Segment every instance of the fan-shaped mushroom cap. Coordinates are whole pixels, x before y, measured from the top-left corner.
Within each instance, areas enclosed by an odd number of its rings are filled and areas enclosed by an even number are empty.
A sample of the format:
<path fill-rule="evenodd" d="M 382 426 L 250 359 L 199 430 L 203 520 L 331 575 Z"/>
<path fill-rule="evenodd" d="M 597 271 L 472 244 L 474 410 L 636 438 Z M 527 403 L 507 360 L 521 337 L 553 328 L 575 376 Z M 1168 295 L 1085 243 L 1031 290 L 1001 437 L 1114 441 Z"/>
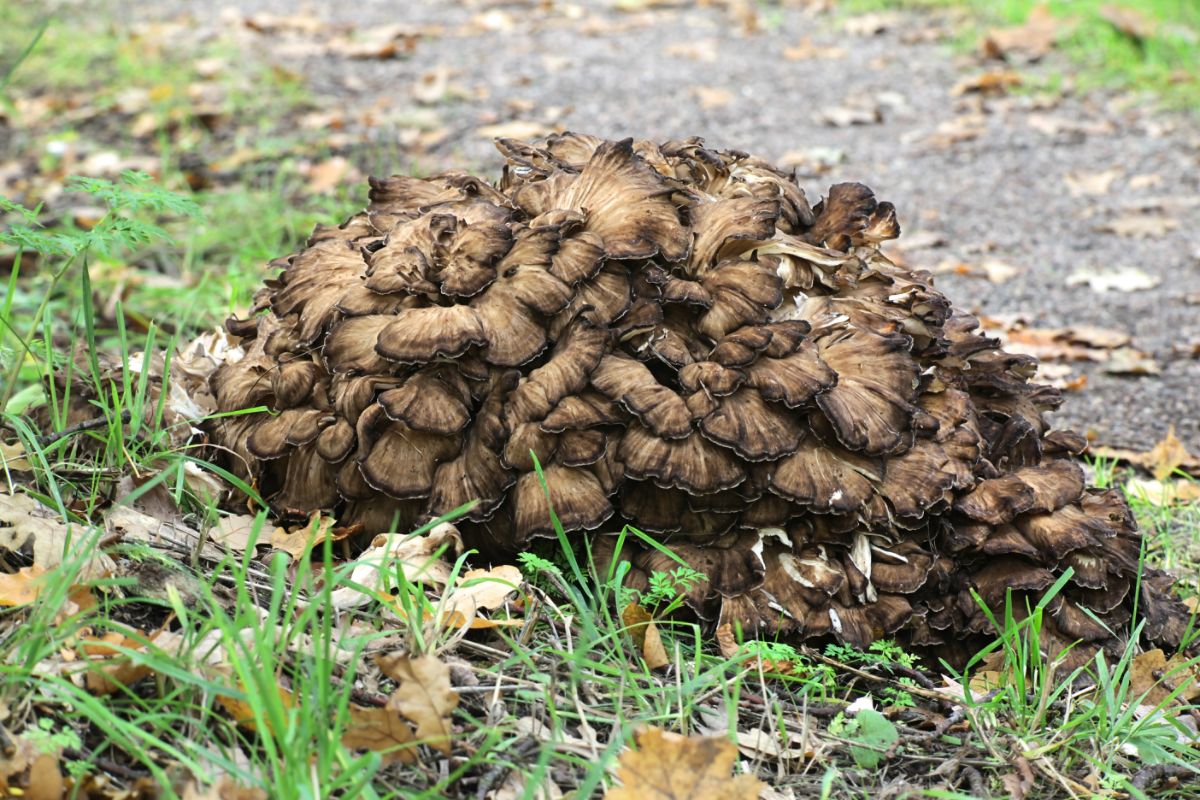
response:
<path fill-rule="evenodd" d="M 558 133 L 538 142 L 499 142 L 508 164 L 497 186 L 463 173 L 372 180 L 369 207 L 340 227 L 319 227 L 299 254 L 271 263 L 283 271 L 255 294 L 253 317 L 228 322 L 245 353 L 214 371 L 209 387 L 222 413 L 266 406 L 270 413 L 225 414 L 210 424 L 223 463 L 287 520 L 324 510 L 366 531 L 403 530 L 458 509 L 467 544 L 500 558 L 538 536 L 606 534 L 631 523 L 670 552 L 626 536 L 623 554 L 609 535 L 592 538 L 598 564 L 622 563 L 635 590 L 682 560 L 704 576 L 687 591 L 686 603 L 703 621 L 772 636 L 836 639 L 860 645 L 886 635 L 960 662 L 994 632 L 976 597 L 997 611 L 1011 590 L 1032 601 L 1057 581 L 1061 586 L 1042 619 L 1046 646 L 1078 644 L 1071 658 L 1119 647 L 1136 607 L 1146 643 L 1176 647 L 1185 633 L 1186 610 L 1167 594 L 1169 579 L 1142 564 L 1142 541 L 1120 492 L 1088 490 L 1073 457 L 1087 444 L 1078 434 L 1050 430 L 1044 416 L 1062 400 L 1057 390 L 1034 383 L 1036 359 L 1007 352 L 935 289 L 930 274 L 889 263 L 877 246 L 900 232 L 895 208 L 860 184 L 836 184 L 814 210 L 792 177 L 745 153 L 709 149 L 696 137 L 663 144 Z"/>

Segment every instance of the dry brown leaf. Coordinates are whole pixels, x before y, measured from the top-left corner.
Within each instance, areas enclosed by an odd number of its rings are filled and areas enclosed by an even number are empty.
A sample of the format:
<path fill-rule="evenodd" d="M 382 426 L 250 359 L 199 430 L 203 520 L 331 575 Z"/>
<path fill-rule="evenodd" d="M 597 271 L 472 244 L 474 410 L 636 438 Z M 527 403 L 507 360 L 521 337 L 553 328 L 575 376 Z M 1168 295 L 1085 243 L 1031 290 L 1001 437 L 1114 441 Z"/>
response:
<path fill-rule="evenodd" d="M 810 147 L 800 150 L 787 151 L 780 161 L 781 166 L 795 170 L 802 175 L 815 176 L 824 174 L 848 159 L 844 150 L 826 147 Z"/>
<path fill-rule="evenodd" d="M 1026 123 L 1033 129 L 1048 136 L 1056 137 L 1062 134 L 1068 134 L 1078 136 L 1112 134 L 1116 127 L 1111 121 L 1099 119 L 1086 119 L 1077 115 L 1070 116 L 1039 113 L 1031 113 L 1026 116 Z"/>
<path fill-rule="evenodd" d="M 1099 226 L 1097 230 L 1105 232 L 1111 232 L 1123 237 L 1138 238 L 1158 238 L 1175 229 L 1180 225 L 1177 219 L 1162 214 L 1146 213 L 1121 215 Z"/>
<path fill-rule="evenodd" d="M 386 60 L 406 56 L 414 53 L 421 33 L 402 25 L 374 26 L 365 37 L 340 36 L 326 43 L 326 52 L 335 55 L 357 60 Z"/>
<path fill-rule="evenodd" d="M 784 47 L 783 54 L 785 59 L 794 61 L 815 59 L 826 60 L 845 58 L 846 50 L 840 47 L 832 46 L 824 46 L 813 43 L 812 38 L 806 36 L 796 45 L 792 47 Z"/>
<path fill-rule="evenodd" d="M 1103 195 L 1108 193 L 1114 181 L 1122 175 L 1123 171 L 1119 167 L 1101 171 L 1090 171 L 1078 170 L 1066 173 L 1064 178 L 1069 194 L 1073 197 Z"/>
<path fill-rule="evenodd" d="M 442 624 L 457 628 L 466 625 L 473 629 L 490 628 L 507 625 L 524 625 L 522 619 L 494 620 L 479 616 L 479 611 L 492 610 L 503 606 L 510 595 L 519 590 L 524 578 L 517 566 L 501 565 L 490 569 L 473 569 L 461 576 L 457 586 L 445 594 L 442 600 Z"/>
<path fill-rule="evenodd" d="M 962 142 L 977 139 L 985 133 L 987 124 L 985 115 L 972 113 L 959 116 L 939 124 L 933 133 L 928 136 L 925 141 L 932 147 L 943 148 Z"/>
<path fill-rule="evenodd" d="M 718 57 L 718 44 L 716 39 L 698 39 L 690 41 L 674 43 L 667 46 L 664 51 L 668 56 L 703 62 L 715 62 Z"/>
<path fill-rule="evenodd" d="M 1094 291 L 1103 293 L 1109 291 L 1132 292 L 1152 289 L 1159 285 L 1162 279 L 1141 269 L 1133 267 L 1124 267 L 1109 269 L 1101 269 L 1090 267 L 1086 267 L 1075 270 L 1067 277 L 1066 286 L 1086 285 Z"/>
<path fill-rule="evenodd" d="M 1039 5 L 1031 9 L 1024 25 L 988 30 L 981 43 L 982 52 L 987 58 L 1005 59 L 1015 56 L 1031 61 L 1040 59 L 1054 49 L 1060 39 L 1069 33 L 1075 24 L 1070 20 L 1053 16 L 1046 5 Z"/>
<path fill-rule="evenodd" d="M 248 515 L 234 515 L 221 518 L 209 534 L 210 540 L 231 550 L 239 552 L 245 551 L 250 544 L 250 538 L 255 532 L 257 517 Z M 256 544 L 263 544 L 273 540 L 278 536 L 287 536 L 286 531 L 279 527 L 269 530 L 269 526 L 264 521 L 258 528 Z"/>
<path fill-rule="evenodd" d="M 506 122 L 486 125 L 476 129 L 476 134 L 481 137 L 490 139 L 509 138 L 520 140 L 533 140 L 544 136 L 552 131 L 552 126 L 540 122 L 525 120 L 514 120 Z"/>
<path fill-rule="evenodd" d="M 401 655 L 380 655 L 376 660 L 383 673 L 400 684 L 388 701 L 387 708 L 398 712 L 416 724 L 415 732 L 418 739 L 448 755 L 451 751 L 451 728 L 450 715 L 459 703 L 459 696 L 451 687 L 449 666 L 432 655 L 413 656 Z"/>
<path fill-rule="evenodd" d="M 1147 466 L 1155 478 L 1161 480 L 1166 479 L 1180 467 L 1195 461 L 1184 445 L 1178 438 L 1172 424 L 1163 439 L 1146 453 Z"/>
<path fill-rule="evenodd" d="M 1162 369 L 1158 362 L 1145 352 L 1131 347 L 1122 347 L 1110 351 L 1109 356 L 1103 363 L 1101 371 L 1107 374 L 1120 375 L 1161 375 Z"/>
<path fill-rule="evenodd" d="M 85 526 L 66 526 L 58 513 L 25 494 L 0 492 L 0 550 L 24 554 L 32 558 L 33 565 L 44 571 L 50 571 L 79 557 L 82 547 L 93 547 L 96 538 Z M 76 580 L 81 583 L 95 580 L 112 574 L 116 566 L 110 557 L 100 552 L 90 551 L 77 573 Z"/>
<path fill-rule="evenodd" d="M 734 94 L 730 90 L 718 87 L 697 86 L 692 88 L 692 92 L 697 99 L 702 109 L 706 110 L 723 107 L 728 105 L 734 100 Z"/>
<path fill-rule="evenodd" d="M 341 156 L 336 156 L 311 165 L 306 172 L 307 181 L 306 188 L 310 194 L 331 194 L 340 186 L 355 179 L 356 170 L 348 160 Z"/>
<path fill-rule="evenodd" d="M 664 648 L 660 634 L 650 613 L 639 604 L 631 603 L 622 611 L 622 620 L 648 668 L 652 670 L 666 666 L 671 663 Z"/>
<path fill-rule="evenodd" d="M 26 451 L 20 441 L 12 444 L 0 443 L 0 471 L 8 470 L 15 471 L 29 471 L 34 468 L 28 460 Z"/>
<path fill-rule="evenodd" d="M 880 108 L 876 105 L 846 105 L 826 107 L 820 110 L 817 115 L 817 120 L 826 125 L 834 127 L 844 127 L 875 124 L 881 122 L 883 118 Z"/>
<path fill-rule="evenodd" d="M 1132 478 L 1126 482 L 1124 489 L 1128 496 L 1141 499 L 1155 506 L 1164 507 L 1179 505 L 1189 505 L 1200 501 L 1200 483 L 1185 479 L 1167 480 Z"/>
<path fill-rule="evenodd" d="M 14 573 L 0 573 L 0 606 L 16 606 L 28 604 L 34 602 L 44 585 L 38 580 L 46 571 L 35 565 L 22 568 Z"/>
<path fill-rule="evenodd" d="M 735 745 L 725 739 L 716 737 L 686 737 L 651 727 L 642 729 L 637 735 L 637 748 L 624 751 L 619 758 L 617 777 L 622 785 L 610 789 L 605 795 L 606 800 L 756 800 L 764 783 L 751 774 L 731 775 L 738 751 Z"/>
<path fill-rule="evenodd" d="M 1021 85 L 1022 79 L 1020 74 L 1011 70 L 991 70 L 975 76 L 968 77 L 958 81 L 952 88 L 950 93 L 954 96 L 960 96 L 972 93 L 990 95 L 998 95 L 1006 93 L 1010 88 Z"/>
<path fill-rule="evenodd" d="M 181 795 L 181 800 L 268 800 L 269 796 L 265 790 L 261 789 L 242 786 L 228 776 L 222 776 L 218 782 L 207 787 L 202 787 L 193 780 L 185 786 Z"/>
<path fill-rule="evenodd" d="M 395 709 L 384 707 L 367 707 L 351 704 L 349 708 L 349 720 L 342 737 L 342 745 L 353 750 L 369 750 L 383 753 L 384 764 L 398 761 L 411 764 L 416 762 L 415 736 L 411 727 Z"/>
<path fill-rule="evenodd" d="M 1177 470 L 1181 470 L 1189 475 L 1200 476 L 1200 460 L 1190 454 L 1174 432 L 1174 426 L 1171 426 L 1164 438 L 1153 447 L 1144 452 L 1100 446 L 1091 447 L 1089 451 L 1092 455 L 1126 462 L 1144 469 L 1152 473 L 1157 480 L 1165 480 Z"/>
<path fill-rule="evenodd" d="M 1025 800 L 1029 793 L 1036 785 L 1036 779 L 1029 761 L 1023 756 L 1016 756 L 1013 762 L 1016 771 L 1001 776 L 1001 782 L 1009 796 L 1009 800 Z"/>
<path fill-rule="evenodd" d="M 853 16 L 846 20 L 843 26 L 846 33 L 855 36 L 869 37 L 878 35 L 905 22 L 904 16 L 897 12 L 878 12 Z"/>
<path fill-rule="evenodd" d="M 19 797 L 28 800 L 61 800 L 67 796 L 67 786 L 59 764 L 60 754 L 59 747 L 42 740 L 36 742 L 21 736 L 8 742 L 4 752 L 0 757 L 0 790 L 4 797 Z"/>
<path fill-rule="evenodd" d="M 1116 30 L 1125 35 L 1140 42 L 1153 37 L 1157 33 L 1158 23 L 1134 7 L 1122 5 L 1108 5 L 1101 7 L 1098 13 L 1100 18 L 1110 23 Z"/>
<path fill-rule="evenodd" d="M 1183 687 L 1175 698 L 1175 702 L 1182 704 L 1200 699 L 1200 670 L 1193 659 L 1177 654 L 1168 659 L 1162 650 L 1156 649 L 1138 654 L 1131 663 L 1131 679 L 1130 692 L 1134 699 L 1146 693 L 1145 699 L 1136 702 L 1156 705 L 1165 702 L 1175 689 Z"/>
<path fill-rule="evenodd" d="M 385 576 L 394 575 L 396 565 L 401 565 L 406 579 L 410 584 L 419 582 L 439 588 L 447 585 L 452 571 L 449 563 L 437 555 L 444 550 L 452 557 L 462 551 L 462 540 L 456 527 L 450 523 L 441 523 L 422 535 L 400 534 L 382 534 L 375 537 L 370 548 L 358 556 L 350 575 L 350 581 L 365 588 L 366 592 L 346 586 L 333 590 L 331 599 L 334 607 L 341 609 L 361 606 L 378 599 L 391 600 L 390 595 L 379 592 Z"/>
<path fill-rule="evenodd" d="M 276 528 L 271 534 L 269 542 L 273 548 L 287 552 L 295 561 L 304 556 L 311 549 L 318 547 L 328 538 L 338 541 L 339 536 L 335 529 L 336 521 L 331 517 L 323 516 L 317 511 L 306 525 L 289 531 L 282 528 Z"/>

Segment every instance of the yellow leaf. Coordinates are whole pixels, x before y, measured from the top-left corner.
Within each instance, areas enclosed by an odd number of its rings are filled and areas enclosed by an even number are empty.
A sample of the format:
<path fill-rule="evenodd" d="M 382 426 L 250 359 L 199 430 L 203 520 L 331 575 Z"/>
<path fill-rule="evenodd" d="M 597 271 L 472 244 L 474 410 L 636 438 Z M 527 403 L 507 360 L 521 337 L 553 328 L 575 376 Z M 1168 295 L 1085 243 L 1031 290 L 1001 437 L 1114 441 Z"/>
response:
<path fill-rule="evenodd" d="M 350 709 L 350 720 L 342 735 L 342 744 L 349 749 L 368 750 L 383 753 L 384 762 L 388 763 L 399 760 L 409 764 L 416 761 L 416 753 L 412 745 L 415 740 L 414 732 L 395 709 L 381 707 L 366 707 L 351 704 Z"/>
<path fill-rule="evenodd" d="M 412 657 L 411 655 L 380 655 L 376 661 L 386 675 L 400 684 L 388 701 L 387 708 L 398 712 L 416 724 L 416 735 L 420 740 L 449 755 L 451 731 L 450 715 L 459 703 L 459 695 L 451 688 L 449 667 L 432 655 Z"/>
<path fill-rule="evenodd" d="M 1174 426 L 1170 426 L 1165 437 L 1146 453 L 1146 462 L 1154 477 L 1159 480 L 1164 480 L 1183 464 L 1193 459 L 1183 444 L 1175 435 Z"/>
<path fill-rule="evenodd" d="M 35 565 L 21 569 L 14 573 L 0 573 L 0 606 L 17 606 L 32 603 L 37 597 L 41 589 L 41 584 L 37 579 L 45 573 L 44 569 Z"/>
<path fill-rule="evenodd" d="M 458 628 L 468 624 L 471 629 L 481 629 L 524 624 L 523 620 L 490 620 L 478 615 L 478 611 L 495 609 L 503 606 L 509 596 L 518 591 L 523 580 L 523 576 L 519 569 L 508 564 L 491 568 L 470 570 L 462 576 L 457 587 L 447 592 L 443 597 L 441 623 L 446 626 Z"/>
<path fill-rule="evenodd" d="M 1182 704 L 1193 702 L 1200 697 L 1200 667 L 1176 653 L 1168 660 L 1161 648 L 1138 654 L 1131 663 L 1131 700 L 1135 700 L 1140 704 L 1158 704 L 1166 701 L 1175 689 L 1182 687 L 1174 702 Z M 1137 699 L 1146 694 L 1145 699 Z"/>
<path fill-rule="evenodd" d="M 622 785 L 611 789 L 605 795 L 606 800 L 756 800 L 764 784 L 752 775 L 731 776 L 738 749 L 728 740 L 717 737 L 685 737 L 656 728 L 644 728 L 637 734 L 637 750 L 626 750 L 619 758 L 617 776 Z"/>
<path fill-rule="evenodd" d="M 294 560 L 301 558 L 307 552 L 323 543 L 326 538 L 333 538 L 336 542 L 337 537 L 334 533 L 334 520 L 330 517 L 324 517 L 316 512 L 305 526 L 289 531 L 277 527 L 271 534 L 270 543 L 272 547 L 289 553 Z"/>
<path fill-rule="evenodd" d="M 651 614 L 639 604 L 631 603 L 622 613 L 622 619 L 635 643 L 642 655 L 648 668 L 652 670 L 667 666 L 670 662 Z"/>

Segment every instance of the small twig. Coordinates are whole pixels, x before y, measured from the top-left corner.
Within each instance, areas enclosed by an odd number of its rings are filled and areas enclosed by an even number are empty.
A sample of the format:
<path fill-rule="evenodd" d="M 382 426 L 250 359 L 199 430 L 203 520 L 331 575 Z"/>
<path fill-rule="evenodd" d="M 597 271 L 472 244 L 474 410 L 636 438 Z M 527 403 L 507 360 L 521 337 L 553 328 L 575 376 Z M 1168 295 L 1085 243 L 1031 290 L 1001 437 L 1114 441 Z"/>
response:
<path fill-rule="evenodd" d="M 39 446 L 45 447 L 62 439 L 79 433 L 104 427 L 112 423 L 108 417 L 97 417 L 68 427 L 60 431 L 50 433 L 39 436 L 35 440 Z M 120 424 L 128 424 L 132 418 L 130 410 L 124 410 L 120 416 Z"/>

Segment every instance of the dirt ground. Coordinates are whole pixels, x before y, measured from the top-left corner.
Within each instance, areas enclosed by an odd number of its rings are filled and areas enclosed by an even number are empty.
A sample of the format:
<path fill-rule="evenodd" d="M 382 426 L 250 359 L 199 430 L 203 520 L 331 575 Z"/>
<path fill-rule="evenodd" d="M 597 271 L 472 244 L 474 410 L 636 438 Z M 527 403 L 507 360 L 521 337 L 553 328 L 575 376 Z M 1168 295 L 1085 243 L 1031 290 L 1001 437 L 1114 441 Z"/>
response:
<path fill-rule="evenodd" d="M 1103 91 L 1073 92 L 1071 68 L 1056 52 L 1036 64 L 1015 66 L 1026 88 L 978 92 L 965 84 L 987 71 L 1015 69 L 960 43 L 962 21 L 921 15 L 851 16 L 796 4 L 627 2 L 453 3 L 434 0 L 363 0 L 296 7 L 278 0 L 246 0 L 221 12 L 198 0 L 134 0 L 125 4 L 129 20 L 189 15 L 200 30 L 216 31 L 270 14 L 353 27 L 359 36 L 389 26 L 411 33 L 399 58 L 349 58 L 301 46 L 285 31 L 254 34 L 255 53 L 301 74 L 323 110 L 345 112 L 348 119 L 384 105 L 419 132 L 364 130 L 371 171 L 433 171 L 456 166 L 495 175 L 500 163 L 488 135 L 531 136 L 553 128 L 660 139 L 699 135 L 715 147 L 740 149 L 795 166 L 813 203 L 831 183 L 858 179 L 897 205 L 905 232 L 894 252 L 911 262 L 942 272 L 937 281 L 954 301 L 1011 327 L 1013 317 L 1023 319 L 1044 352 L 1072 359 L 1051 367 L 1052 375 L 1071 388 L 1056 422 L 1088 432 L 1100 443 L 1145 450 L 1173 427 L 1192 452 L 1200 452 L 1200 129 L 1193 118 L 1154 110 L 1133 98 Z M 1137 352 L 1114 360 L 1108 336 L 1076 332 L 1086 346 L 1075 349 L 1039 329 L 1084 325 L 1128 333 Z M 1108 292 L 1077 281 L 1116 270 L 1127 271 Z"/>

